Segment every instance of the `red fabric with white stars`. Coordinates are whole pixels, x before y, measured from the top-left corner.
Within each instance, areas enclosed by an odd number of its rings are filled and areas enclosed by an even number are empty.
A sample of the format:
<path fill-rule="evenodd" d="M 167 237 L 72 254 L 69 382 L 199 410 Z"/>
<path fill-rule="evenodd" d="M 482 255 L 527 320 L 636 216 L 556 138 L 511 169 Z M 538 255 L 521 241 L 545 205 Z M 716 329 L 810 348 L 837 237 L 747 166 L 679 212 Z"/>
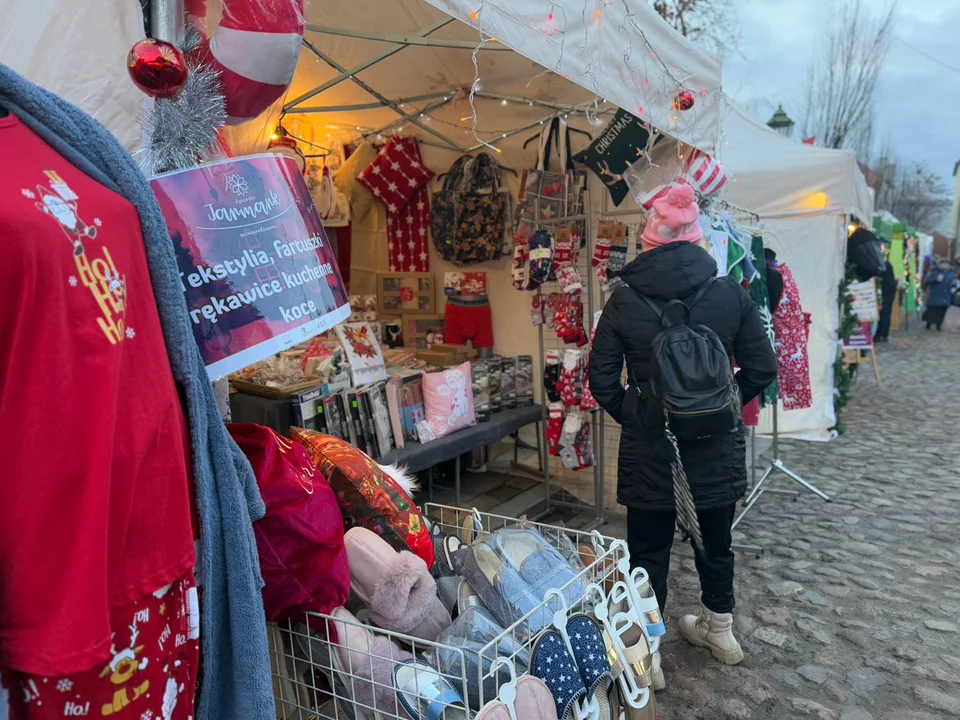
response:
<path fill-rule="evenodd" d="M 392 139 L 370 166 L 358 176 L 358 181 L 366 187 L 385 205 L 387 212 L 387 224 L 389 268 L 391 272 L 429 272 L 429 237 L 430 211 L 428 183 L 435 174 L 423 163 L 418 142 L 414 138 Z"/>

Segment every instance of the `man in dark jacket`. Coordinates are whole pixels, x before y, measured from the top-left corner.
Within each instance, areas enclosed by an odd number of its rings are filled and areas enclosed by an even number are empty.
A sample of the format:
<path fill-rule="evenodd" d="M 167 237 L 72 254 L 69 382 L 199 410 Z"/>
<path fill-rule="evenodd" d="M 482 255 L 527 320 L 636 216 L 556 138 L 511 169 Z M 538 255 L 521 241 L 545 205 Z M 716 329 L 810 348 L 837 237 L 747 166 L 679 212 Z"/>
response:
<path fill-rule="evenodd" d="M 952 304 L 956 275 L 948 258 L 941 258 L 935 268 L 931 269 L 924 280 L 924 284 L 927 288 L 927 308 L 924 314 L 927 331 L 935 324 L 938 331 L 942 331 L 942 326 L 947 310 Z"/>
<path fill-rule="evenodd" d="M 662 329 L 658 319 L 641 294 L 661 305 L 676 298 L 689 304 L 699 289 L 718 272 L 714 259 L 695 242 L 702 236 L 698 226 L 665 229 L 656 205 L 642 237 L 644 252 L 618 274 L 628 286 L 617 289 L 605 307 L 597 328 L 590 364 L 590 388 L 598 402 L 622 427 L 618 464 L 618 501 L 628 508 L 628 541 L 632 566 L 645 568 L 662 609 L 666 605 L 668 572 L 676 515 L 671 467 L 675 453 L 665 436 L 664 413 L 644 393 L 650 370 L 653 339 Z M 736 665 L 744 656 L 732 633 L 734 559 L 731 527 L 737 503 L 746 490 L 745 442 L 742 424 L 736 433 L 695 441 L 679 441 L 680 456 L 693 493 L 705 551 L 694 550 L 703 596 L 700 616 L 687 616 L 680 621 L 681 634 L 694 644 L 710 648 L 720 661 Z M 731 278 L 719 278 L 690 310 L 689 325 L 703 325 L 713 330 L 741 369 L 735 378 L 745 404 L 776 379 L 777 368 L 775 354 L 752 298 Z M 621 380 L 625 361 L 629 386 L 625 389 Z"/>
<path fill-rule="evenodd" d="M 888 342 L 893 307 L 897 294 L 898 285 L 893 268 L 890 262 L 886 260 L 884 273 L 881 279 L 881 308 L 877 328 L 874 335 L 874 342 Z"/>

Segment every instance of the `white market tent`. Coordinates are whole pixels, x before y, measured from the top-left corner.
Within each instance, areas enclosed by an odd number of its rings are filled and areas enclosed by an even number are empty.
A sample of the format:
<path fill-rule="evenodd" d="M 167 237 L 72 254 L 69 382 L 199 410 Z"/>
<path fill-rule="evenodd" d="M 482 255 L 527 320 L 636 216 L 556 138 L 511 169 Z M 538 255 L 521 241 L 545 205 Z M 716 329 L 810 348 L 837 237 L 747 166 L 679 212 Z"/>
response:
<path fill-rule="evenodd" d="M 812 314 L 809 352 L 814 406 L 807 410 L 779 411 L 780 434 L 823 441 L 831 438 L 829 429 L 835 424 L 833 364 L 837 350 L 836 335 L 839 323 L 838 287 L 844 273 L 848 232 L 847 215 L 852 215 L 869 226 L 873 217 L 873 196 L 852 152 L 817 148 L 784 138 L 733 104 L 723 120 L 724 139 L 718 149 L 718 160 L 736 180 L 729 184 L 723 198 L 758 213 L 763 222 L 765 243 L 776 251 L 779 259 L 789 265 L 797 282 L 804 311 Z M 772 432 L 772 412 L 763 411 L 759 431 L 765 434 Z"/>
<path fill-rule="evenodd" d="M 485 149 L 478 139 L 498 147 L 501 166 L 518 169 L 534 167 L 537 144 L 523 145 L 551 116 L 566 115 L 571 126 L 595 134 L 620 105 L 666 133 L 711 153 L 721 137 L 721 109 L 725 109 L 719 62 L 698 50 L 666 24 L 645 0 L 532 0 L 522 3 L 503 0 L 307 0 L 305 38 L 292 86 L 284 98 L 261 118 L 229 131 L 228 139 L 237 153 L 262 151 L 280 120 L 289 132 L 320 147 L 400 132 L 420 138 L 426 164 L 441 173 L 463 152 Z M 126 76 L 125 53 L 143 34 L 138 0 L 42 0 L 42 12 L 29 0 L 0 0 L 0 16 L 32 31 L 22 42 L 11 32 L 0 37 L 0 60 L 95 115 L 132 151 L 138 150 L 144 98 Z M 538 355 L 538 334 L 529 321 L 528 298 L 511 287 L 509 258 L 472 267 L 487 274 L 498 353 Z M 363 295 L 375 292 L 375 272 L 387 270 L 386 216 L 381 210 L 352 225 L 351 293 Z M 696 104 L 686 112 L 677 112 L 673 103 L 682 87 L 692 92 Z M 605 187 L 591 174 L 591 206 L 599 211 Z M 474 89 L 478 136 L 463 119 L 473 114 L 466 96 Z M 618 431 L 608 423 L 606 454 L 615 456 Z M 433 256 L 430 270 L 437 274 L 457 269 Z M 218 7 L 211 1 L 208 28 L 218 25 Z M 505 173 L 504 180 L 516 197 L 519 178 Z M 605 474 L 611 487 L 615 485 L 616 465 L 610 462 Z M 574 153 L 588 143 L 587 137 L 573 134 Z M 61 39 L 55 47 L 40 41 L 43 37 Z"/>

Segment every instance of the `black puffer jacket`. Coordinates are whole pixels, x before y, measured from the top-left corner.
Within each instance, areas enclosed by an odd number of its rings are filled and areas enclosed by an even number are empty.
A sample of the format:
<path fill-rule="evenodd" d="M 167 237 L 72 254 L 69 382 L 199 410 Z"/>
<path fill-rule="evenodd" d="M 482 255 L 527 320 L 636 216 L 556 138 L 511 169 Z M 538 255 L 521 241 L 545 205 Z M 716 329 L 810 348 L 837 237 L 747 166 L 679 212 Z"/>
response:
<path fill-rule="evenodd" d="M 673 243 L 643 253 L 619 274 L 630 287 L 617 289 L 607 304 L 598 325 L 590 363 L 590 389 L 598 402 L 623 428 L 619 452 L 618 499 L 622 505 L 653 510 L 671 510 L 674 506 L 671 466 L 673 451 L 665 437 L 662 410 L 644 398 L 641 391 L 648 378 L 654 336 L 662 329 L 657 318 L 637 292 L 661 302 L 676 299 L 689 302 L 703 284 L 718 271 L 715 262 L 704 249 L 692 243 Z M 776 358 L 753 300 L 732 278 L 721 278 L 714 283 L 691 311 L 689 323 L 712 328 L 741 369 L 736 377 L 744 402 L 753 399 L 776 378 Z M 733 503 L 743 495 L 746 485 L 745 444 L 742 426 L 738 433 L 699 441 L 680 442 L 680 451 L 697 507 L 704 510 Z M 621 379 L 625 358 L 630 386 L 624 389 Z"/>

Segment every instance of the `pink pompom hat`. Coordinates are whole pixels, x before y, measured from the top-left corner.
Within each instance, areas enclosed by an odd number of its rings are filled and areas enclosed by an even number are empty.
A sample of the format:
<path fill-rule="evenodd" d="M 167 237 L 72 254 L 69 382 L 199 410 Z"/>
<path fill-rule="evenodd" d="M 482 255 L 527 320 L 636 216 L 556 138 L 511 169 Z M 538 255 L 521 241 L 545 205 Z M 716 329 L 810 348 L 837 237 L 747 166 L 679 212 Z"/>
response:
<path fill-rule="evenodd" d="M 641 238 L 644 251 L 675 242 L 698 242 L 704 237 L 698 221 L 699 210 L 694 189 L 684 181 L 675 181 L 653 200 L 646 226 Z"/>

